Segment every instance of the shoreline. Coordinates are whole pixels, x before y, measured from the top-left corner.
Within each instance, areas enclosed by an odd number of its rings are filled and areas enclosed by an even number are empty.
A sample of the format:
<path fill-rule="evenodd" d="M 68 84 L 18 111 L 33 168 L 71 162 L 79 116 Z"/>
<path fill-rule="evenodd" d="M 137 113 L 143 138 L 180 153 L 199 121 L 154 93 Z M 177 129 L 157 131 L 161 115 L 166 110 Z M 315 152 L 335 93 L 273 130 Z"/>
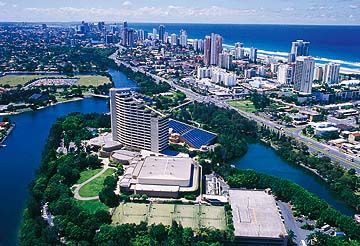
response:
<path fill-rule="evenodd" d="M 90 94 L 83 97 L 72 98 L 72 99 L 67 100 L 50 104 L 49 105 L 40 107 L 35 110 L 31 110 L 30 108 L 25 109 L 27 110 L 21 111 L 17 111 L 5 113 L 0 113 L 0 116 L 8 116 L 17 115 L 28 112 L 32 111 L 36 111 L 50 107 L 65 103 L 67 103 L 84 100 L 86 98 L 96 97 L 97 98 L 104 98 L 102 99 L 108 98 L 107 96 L 94 94 Z"/>
<path fill-rule="evenodd" d="M 290 163 L 289 161 L 289 164 L 301 167 L 309 171 L 319 178 L 321 179 L 329 185 L 328 180 L 319 173 L 318 172 L 316 169 L 313 169 L 301 163 Z M 272 143 L 270 143 L 263 139 L 260 139 L 260 142 L 265 145 L 269 147 L 276 152 L 277 156 L 278 155 L 277 153 L 278 147 Z M 279 157 L 281 158 L 280 154 Z"/>
<path fill-rule="evenodd" d="M 5 137 L 1 140 L 0 141 L 0 145 L 3 145 L 7 139 L 8 137 L 12 132 L 15 127 L 15 123 L 13 123 L 13 125 L 12 123 L 10 127 L 7 131 Z"/>

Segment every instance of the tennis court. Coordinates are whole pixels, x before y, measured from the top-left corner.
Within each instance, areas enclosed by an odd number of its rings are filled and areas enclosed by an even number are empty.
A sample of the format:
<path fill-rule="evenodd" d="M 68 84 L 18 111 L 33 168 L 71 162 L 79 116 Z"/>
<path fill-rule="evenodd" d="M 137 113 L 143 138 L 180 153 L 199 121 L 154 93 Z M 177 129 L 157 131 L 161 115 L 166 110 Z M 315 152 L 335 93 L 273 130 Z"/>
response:
<path fill-rule="evenodd" d="M 210 227 L 218 229 L 226 229 L 225 211 L 223 207 L 216 206 L 194 205 L 172 204 L 147 204 L 127 203 L 121 205 L 115 209 L 112 218 L 113 224 L 120 224 L 133 223 L 138 224 L 142 221 L 146 221 L 149 225 L 156 224 L 171 225 L 172 221 L 175 220 L 184 227 L 190 227 L 194 229 L 202 227 Z"/>

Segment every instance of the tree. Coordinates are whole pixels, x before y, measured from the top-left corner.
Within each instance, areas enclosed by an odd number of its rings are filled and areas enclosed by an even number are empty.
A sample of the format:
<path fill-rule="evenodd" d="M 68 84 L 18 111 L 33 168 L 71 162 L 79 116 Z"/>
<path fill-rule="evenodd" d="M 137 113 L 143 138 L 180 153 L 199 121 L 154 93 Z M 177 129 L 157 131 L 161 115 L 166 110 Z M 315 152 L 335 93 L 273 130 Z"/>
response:
<path fill-rule="evenodd" d="M 151 237 L 153 239 L 160 243 L 166 241 L 168 232 L 166 228 L 163 224 L 158 224 L 160 225 L 151 225 L 149 228 L 149 234 Z"/>

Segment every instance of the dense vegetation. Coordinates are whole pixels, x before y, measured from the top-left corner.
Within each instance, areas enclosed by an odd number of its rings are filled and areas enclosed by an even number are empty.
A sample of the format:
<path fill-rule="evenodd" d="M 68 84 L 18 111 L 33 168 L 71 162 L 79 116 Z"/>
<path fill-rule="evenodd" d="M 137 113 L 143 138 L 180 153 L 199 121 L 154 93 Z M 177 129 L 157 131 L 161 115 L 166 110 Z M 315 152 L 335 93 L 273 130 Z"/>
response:
<path fill-rule="evenodd" d="M 360 226 L 351 217 L 343 215 L 325 202 L 300 186 L 292 182 L 278 178 L 272 177 L 264 174 L 260 174 L 249 170 L 244 171 L 233 168 L 231 174 L 226 179 L 231 187 L 254 189 L 254 188 L 261 189 L 271 188 L 275 196 L 279 199 L 286 202 L 291 202 L 299 213 L 307 216 L 312 219 L 316 219 L 318 227 L 326 223 L 330 225 L 335 226 L 340 230 L 345 232 L 348 237 L 355 240 L 360 240 Z M 345 244 L 337 244 L 340 245 L 347 245 Z"/>
<path fill-rule="evenodd" d="M 149 245 L 183 245 L 187 246 L 199 245 L 203 246 L 210 245 L 214 246 L 221 245 L 219 242 L 232 239 L 232 230 L 223 231 L 203 228 L 195 231 L 190 228 L 184 228 L 173 221 L 172 226 L 156 225 L 148 225 L 144 222 L 139 225 L 129 224 L 115 226 L 110 224 L 111 220 L 109 212 L 101 209 L 91 213 L 84 209 L 73 197 L 70 187 L 76 183 L 82 170 L 99 168 L 100 162 L 97 157 L 82 152 L 80 148 L 77 152 L 59 156 L 55 151 L 63 138 L 66 146 L 71 142 L 75 142 L 79 147 L 82 139 L 87 139 L 91 137 L 91 133 L 87 128 L 108 128 L 110 123 L 109 116 L 93 114 L 87 115 L 71 114 L 67 117 L 58 119 L 51 129 L 45 148 L 40 168 L 37 173 L 37 179 L 31 184 L 29 196 L 20 232 L 20 245 L 61 245 L 60 241 L 70 245 L 139 245 L 144 246 Z M 142 202 L 148 197 L 140 195 L 135 195 L 119 197 L 112 192 L 117 178 L 109 177 L 105 179 L 103 190 L 99 194 L 101 201 L 112 207 L 116 206 L 121 199 L 128 201 L 130 199 L 134 202 Z M 51 212 L 55 217 L 54 222 L 55 226 L 51 227 L 41 216 L 41 207 L 47 201 Z M 118 173 L 124 171 L 119 168 Z"/>
<path fill-rule="evenodd" d="M 139 88 L 138 91 L 142 94 L 149 96 L 153 96 L 153 95 L 167 92 L 172 88 L 169 84 L 165 82 L 161 82 L 155 83 L 155 81 L 151 78 L 147 76 L 140 72 L 135 72 L 130 68 L 125 67 L 127 66 L 121 65 L 117 67 L 121 72 L 125 73 L 130 79 L 137 82 Z"/>
<path fill-rule="evenodd" d="M 81 241 L 82 239 L 91 240 L 95 234 L 95 230 L 103 223 L 110 223 L 110 216 L 107 212 L 99 211 L 92 215 L 88 213 L 78 206 L 73 198 L 70 188 L 80 177 L 80 171 L 84 170 L 88 168 L 95 169 L 100 166 L 100 162 L 97 157 L 89 155 L 80 151 L 66 155 L 58 156 L 55 151 L 60 144 L 61 139 L 65 140 L 66 147 L 71 140 L 80 146 L 80 139 L 88 139 L 92 136 L 87 127 L 110 127 L 110 123 L 109 116 L 93 114 L 86 115 L 76 114 L 72 114 L 65 118 L 61 118 L 52 126 L 43 154 L 42 162 L 37 174 L 37 179 L 31 185 L 27 206 L 25 210 L 20 235 L 20 243 L 23 245 L 54 245 L 58 244 L 58 235 L 66 235 L 71 240 Z M 50 211 L 56 216 L 55 222 L 56 226 L 52 227 L 48 227 L 46 222 L 40 216 L 41 205 L 45 202 L 49 202 Z"/>
<path fill-rule="evenodd" d="M 328 157 L 318 157 L 310 154 L 307 146 L 291 138 L 284 136 L 278 136 L 280 135 L 265 128 L 263 128 L 261 132 L 264 137 L 268 138 L 271 142 L 277 146 L 276 152 L 284 159 L 290 163 L 301 164 L 316 170 L 318 174 L 322 176 L 330 185 L 331 189 L 336 192 L 341 199 L 358 211 L 360 211 L 360 196 L 355 193 L 360 190 L 360 177 L 357 176 L 355 169 L 345 170 L 340 164 L 332 162 Z"/>

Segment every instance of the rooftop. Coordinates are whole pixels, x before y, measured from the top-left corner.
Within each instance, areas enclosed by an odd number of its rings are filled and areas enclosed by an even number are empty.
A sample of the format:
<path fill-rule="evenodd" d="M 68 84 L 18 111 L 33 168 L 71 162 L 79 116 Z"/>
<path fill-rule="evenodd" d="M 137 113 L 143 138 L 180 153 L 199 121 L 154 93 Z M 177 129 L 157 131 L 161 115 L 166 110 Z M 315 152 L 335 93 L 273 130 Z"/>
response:
<path fill-rule="evenodd" d="M 175 181 L 176 180 L 180 181 L 189 180 L 191 173 L 192 163 L 193 163 L 191 158 L 161 157 L 150 156 L 146 158 L 142 165 L 138 165 L 134 170 L 138 169 L 138 173 L 134 173 L 133 175 L 136 175 L 141 183 L 146 183 L 150 180 L 153 180 L 152 184 L 156 180 L 162 180 L 166 179 Z"/>
<path fill-rule="evenodd" d="M 229 192 L 235 230 L 235 237 L 253 237 L 276 238 L 286 237 L 287 233 L 278 211 L 274 197 L 260 190 L 238 190 L 230 189 Z"/>

